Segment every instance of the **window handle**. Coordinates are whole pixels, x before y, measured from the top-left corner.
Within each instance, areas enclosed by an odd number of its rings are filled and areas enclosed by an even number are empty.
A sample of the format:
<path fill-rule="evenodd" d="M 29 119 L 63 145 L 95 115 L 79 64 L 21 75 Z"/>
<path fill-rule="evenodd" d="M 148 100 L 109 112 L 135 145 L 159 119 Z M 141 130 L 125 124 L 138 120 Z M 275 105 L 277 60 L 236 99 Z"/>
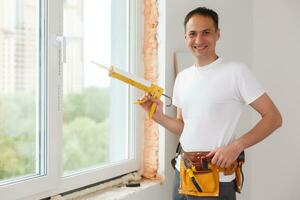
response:
<path fill-rule="evenodd" d="M 63 36 L 57 36 L 57 41 L 59 42 L 60 46 L 59 53 L 60 51 L 59 55 L 60 55 L 59 59 L 61 64 L 65 64 L 66 62 L 66 37 L 62 35 Z"/>

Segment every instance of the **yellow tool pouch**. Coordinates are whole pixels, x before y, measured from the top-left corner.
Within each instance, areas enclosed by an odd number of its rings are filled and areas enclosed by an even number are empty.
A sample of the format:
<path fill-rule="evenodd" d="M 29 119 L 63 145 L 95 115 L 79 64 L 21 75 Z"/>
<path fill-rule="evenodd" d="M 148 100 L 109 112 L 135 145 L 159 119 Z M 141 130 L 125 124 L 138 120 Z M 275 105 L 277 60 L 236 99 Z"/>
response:
<path fill-rule="evenodd" d="M 191 152 L 187 153 L 181 153 L 182 157 L 180 165 L 180 184 L 179 193 L 181 194 L 197 196 L 219 196 L 219 174 L 218 170 L 215 166 L 205 162 L 202 158 L 206 153 L 204 152 Z"/>
<path fill-rule="evenodd" d="M 213 166 L 211 166 L 211 171 L 199 172 L 197 172 L 192 169 L 187 169 L 184 165 L 184 161 L 181 161 L 180 172 L 180 184 L 179 193 L 181 194 L 197 196 L 219 196 L 219 175 L 217 169 Z"/>
<path fill-rule="evenodd" d="M 204 156 L 209 152 L 184 152 L 181 154 L 180 173 L 180 182 L 179 193 L 181 194 L 197 196 L 215 197 L 219 196 L 219 172 L 224 172 L 225 175 L 229 175 L 235 172 L 236 174 L 236 191 L 239 192 L 241 191 L 243 180 L 243 176 L 241 168 L 243 162 L 236 161 L 230 168 L 219 168 L 211 164 L 210 161 Z"/>

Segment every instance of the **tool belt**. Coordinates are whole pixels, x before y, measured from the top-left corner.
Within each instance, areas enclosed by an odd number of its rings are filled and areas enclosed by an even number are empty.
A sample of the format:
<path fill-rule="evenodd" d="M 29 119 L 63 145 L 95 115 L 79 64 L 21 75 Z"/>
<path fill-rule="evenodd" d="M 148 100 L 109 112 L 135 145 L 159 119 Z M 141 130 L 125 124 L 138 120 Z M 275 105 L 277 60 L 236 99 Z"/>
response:
<path fill-rule="evenodd" d="M 211 164 L 211 158 L 204 157 L 210 152 L 181 152 L 180 173 L 180 184 L 179 193 L 181 194 L 197 196 L 208 196 L 206 197 L 215 196 L 219 196 L 219 172 L 223 172 L 225 176 L 226 175 L 236 174 L 236 181 L 235 179 L 236 187 L 236 191 L 240 193 L 242 188 L 244 178 L 242 171 L 242 165 L 244 162 L 244 150 L 238 158 L 230 167 L 226 168 L 221 168 Z"/>

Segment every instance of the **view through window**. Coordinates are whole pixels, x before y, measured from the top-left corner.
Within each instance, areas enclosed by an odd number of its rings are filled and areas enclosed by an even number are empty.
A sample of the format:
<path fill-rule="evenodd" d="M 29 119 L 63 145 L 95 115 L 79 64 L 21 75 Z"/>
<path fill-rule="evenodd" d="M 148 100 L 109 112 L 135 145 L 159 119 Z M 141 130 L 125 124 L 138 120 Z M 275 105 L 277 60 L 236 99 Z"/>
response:
<path fill-rule="evenodd" d="M 41 146 L 40 139 L 44 132 L 40 130 L 40 122 L 39 118 L 40 112 L 39 108 L 40 104 L 39 83 L 39 64 L 40 55 L 38 50 L 41 39 L 39 36 L 39 5 L 38 1 L 28 0 L 18 1 L 20 0 L 0 0 L 0 183 L 9 180 L 36 175 L 41 173 L 40 157 L 41 153 L 40 150 Z"/>
<path fill-rule="evenodd" d="M 65 0 L 64 5 L 64 35 L 66 43 L 66 61 L 63 67 L 64 115 L 63 131 L 64 143 L 64 169 L 66 174 L 112 163 L 127 159 L 128 155 L 128 91 L 127 87 L 118 82 L 110 79 L 108 72 L 96 66 L 90 61 L 95 61 L 108 66 L 113 64 L 117 64 L 119 68 L 127 69 L 127 51 L 128 42 L 126 8 L 119 4 L 123 11 L 120 12 L 113 8 L 113 1 L 78 0 Z M 111 24 L 113 20 L 115 24 L 123 24 L 117 28 L 119 36 L 112 39 L 112 31 L 115 27 Z M 117 39 L 121 37 L 122 41 Z"/>

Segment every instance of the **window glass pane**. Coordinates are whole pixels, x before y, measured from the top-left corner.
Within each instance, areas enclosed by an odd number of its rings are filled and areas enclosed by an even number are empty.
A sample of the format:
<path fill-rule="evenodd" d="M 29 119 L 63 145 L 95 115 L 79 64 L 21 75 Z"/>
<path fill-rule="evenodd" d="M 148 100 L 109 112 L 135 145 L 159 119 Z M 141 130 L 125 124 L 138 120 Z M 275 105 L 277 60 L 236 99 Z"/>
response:
<path fill-rule="evenodd" d="M 29 177 L 34 175 L 41 174 L 40 160 L 38 156 L 40 147 L 39 138 L 39 93 L 39 73 L 38 66 L 39 58 L 38 47 L 40 42 L 39 33 L 39 4 L 37 0 L 0 0 L 0 183 L 2 183 L 22 177 Z"/>
<path fill-rule="evenodd" d="M 128 86 L 116 80 L 111 80 L 106 71 L 91 63 L 91 61 L 95 61 L 105 65 L 116 65 L 123 70 L 127 70 L 127 53 L 128 45 L 126 0 L 117 6 L 122 12 L 117 12 L 112 1 L 108 0 L 103 1 L 93 0 L 64 0 L 64 35 L 66 39 L 66 62 L 63 68 L 64 100 L 64 116 L 63 126 L 64 148 L 63 156 L 64 160 L 64 170 L 66 174 L 81 170 L 107 165 L 128 159 L 128 97 Z M 122 35 L 119 37 L 112 37 L 112 31 L 116 31 L 114 34 Z M 114 24 L 120 24 L 117 29 Z"/>

